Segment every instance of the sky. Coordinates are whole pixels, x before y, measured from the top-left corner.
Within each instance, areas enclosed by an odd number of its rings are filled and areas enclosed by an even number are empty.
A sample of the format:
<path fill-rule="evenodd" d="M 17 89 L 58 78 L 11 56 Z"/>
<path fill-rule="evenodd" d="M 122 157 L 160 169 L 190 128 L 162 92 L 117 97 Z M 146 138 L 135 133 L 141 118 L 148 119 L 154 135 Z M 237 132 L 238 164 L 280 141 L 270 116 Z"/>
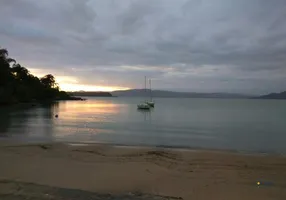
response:
<path fill-rule="evenodd" d="M 55 76 L 60 85 L 61 89 L 70 91 L 83 90 L 91 91 L 102 90 L 108 91 L 121 89 L 138 88 L 144 87 L 144 75 L 152 80 L 153 88 L 177 91 L 200 92 L 226 92 L 252 94 L 262 94 L 270 92 L 286 91 L 286 0 L 280 0 L 171 0 L 24 0 L 0 0 L 0 46 L 9 50 L 10 56 L 14 58 L 32 73 L 39 76 L 51 73 Z"/>

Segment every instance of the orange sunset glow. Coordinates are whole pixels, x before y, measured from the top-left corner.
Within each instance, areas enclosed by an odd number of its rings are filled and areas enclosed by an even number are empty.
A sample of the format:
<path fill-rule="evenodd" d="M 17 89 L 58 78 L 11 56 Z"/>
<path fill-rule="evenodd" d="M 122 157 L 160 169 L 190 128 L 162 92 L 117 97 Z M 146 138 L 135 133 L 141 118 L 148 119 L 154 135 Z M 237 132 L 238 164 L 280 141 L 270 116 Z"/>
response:
<path fill-rule="evenodd" d="M 76 84 L 61 82 L 61 83 L 59 82 L 60 89 L 66 91 L 82 91 L 80 90 L 87 91 L 106 91 L 108 92 L 118 90 L 126 90 L 130 88 L 122 87 L 110 86 L 106 86 L 90 85 Z"/>
<path fill-rule="evenodd" d="M 70 76 L 65 76 L 57 75 L 57 73 L 53 73 L 51 74 L 55 75 L 56 81 L 59 85 L 60 89 L 66 91 L 104 91 L 109 92 L 117 90 L 126 90 L 130 89 L 129 87 L 113 86 L 107 85 L 103 85 L 81 84 L 80 81 L 76 78 L 78 77 Z M 45 75 L 49 73 L 50 72 L 41 69 L 33 68 L 29 68 L 29 71 L 39 77 L 43 77 Z"/>

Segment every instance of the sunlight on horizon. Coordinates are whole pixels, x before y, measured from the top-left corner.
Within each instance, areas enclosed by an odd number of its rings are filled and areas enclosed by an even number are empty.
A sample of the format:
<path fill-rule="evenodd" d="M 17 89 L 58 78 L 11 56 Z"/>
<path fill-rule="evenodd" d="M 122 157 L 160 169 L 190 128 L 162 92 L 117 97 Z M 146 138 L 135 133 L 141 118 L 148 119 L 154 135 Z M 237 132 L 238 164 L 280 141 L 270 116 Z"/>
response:
<path fill-rule="evenodd" d="M 62 82 L 64 83 L 59 83 L 59 86 L 61 90 L 68 91 L 104 91 L 109 92 L 117 90 L 124 90 L 131 89 L 126 87 L 108 86 L 104 86 L 86 85 L 80 84 L 66 83 Z"/>
<path fill-rule="evenodd" d="M 64 76 L 54 74 L 56 81 L 59 85 L 60 89 L 66 91 L 70 92 L 77 91 L 104 91 L 109 92 L 117 90 L 126 90 L 130 89 L 129 87 L 111 86 L 92 85 L 86 84 L 80 84 L 80 81 L 76 78 L 78 77 L 70 76 Z M 36 68 L 29 68 L 29 71 L 33 74 L 39 77 L 42 77 L 47 74 L 49 73 L 44 70 Z"/>

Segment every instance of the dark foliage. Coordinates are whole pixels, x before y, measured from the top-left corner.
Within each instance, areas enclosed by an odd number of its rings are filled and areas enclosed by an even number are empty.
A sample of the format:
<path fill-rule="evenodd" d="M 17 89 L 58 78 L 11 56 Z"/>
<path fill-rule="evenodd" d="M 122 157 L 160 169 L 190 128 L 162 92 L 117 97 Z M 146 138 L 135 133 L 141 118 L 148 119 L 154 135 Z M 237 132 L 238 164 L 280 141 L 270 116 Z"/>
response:
<path fill-rule="evenodd" d="M 39 79 L 39 78 L 31 74 L 26 68 L 22 66 L 13 59 L 9 57 L 9 53 L 7 50 L 0 47 L 0 104 L 11 104 L 21 102 L 43 101 L 48 100 L 73 99 L 66 92 L 60 91 L 55 79 L 53 75 L 49 74 Z"/>

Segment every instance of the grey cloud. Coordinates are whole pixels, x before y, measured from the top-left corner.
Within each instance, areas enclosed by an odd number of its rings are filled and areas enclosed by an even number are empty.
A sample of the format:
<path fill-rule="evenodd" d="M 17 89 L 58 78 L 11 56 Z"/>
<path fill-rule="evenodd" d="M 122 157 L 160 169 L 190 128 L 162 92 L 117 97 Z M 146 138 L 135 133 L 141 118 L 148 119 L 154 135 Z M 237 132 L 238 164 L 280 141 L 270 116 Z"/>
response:
<path fill-rule="evenodd" d="M 0 45 L 8 48 L 18 61 L 30 66 L 44 69 L 57 70 L 62 70 L 64 74 L 77 77 L 83 83 L 97 84 L 94 76 L 98 75 L 103 79 L 108 80 L 109 84 L 137 87 L 139 78 L 147 75 L 157 80 L 157 88 L 166 88 L 196 91 L 237 91 L 244 92 L 282 90 L 286 82 L 278 75 L 286 72 L 286 2 L 282 0 L 265 1 L 255 0 L 219 0 L 215 1 L 209 0 L 204 1 L 198 0 L 148 0 L 144 1 L 138 0 L 107 1 L 93 0 L 78 1 L 74 0 L 56 0 L 52 1 L 18 0 L 6 1 L 2 0 L 0 10 Z M 135 70 L 139 67 L 147 68 L 145 70 Z M 71 68 L 80 68 L 76 72 Z M 241 79 L 249 85 L 242 84 Z"/>

